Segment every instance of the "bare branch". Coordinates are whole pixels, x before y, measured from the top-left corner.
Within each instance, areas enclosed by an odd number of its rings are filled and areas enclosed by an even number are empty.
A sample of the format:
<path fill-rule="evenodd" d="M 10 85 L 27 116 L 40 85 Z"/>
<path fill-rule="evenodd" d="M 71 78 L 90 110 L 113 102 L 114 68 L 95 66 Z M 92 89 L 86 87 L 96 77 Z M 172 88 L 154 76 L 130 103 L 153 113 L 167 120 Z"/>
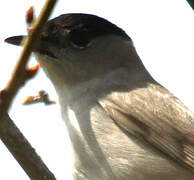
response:
<path fill-rule="evenodd" d="M 13 72 L 12 76 L 4 90 L 0 91 L 0 137 L 9 150 L 25 171 L 32 180 L 54 180 L 56 179 L 52 173 L 51 173 L 32 147 L 18 129 L 9 117 L 7 113 L 12 102 L 16 94 L 19 89 L 27 80 L 35 76 L 39 66 L 35 66 L 31 68 L 26 68 L 27 63 L 35 42 L 38 38 L 42 28 L 47 21 L 50 14 L 57 0 L 47 0 L 40 14 L 39 18 L 35 21 L 34 25 L 30 30 L 27 38 L 24 44 L 24 47 L 22 51 L 17 64 Z"/>
<path fill-rule="evenodd" d="M 39 16 L 34 25 L 31 29 L 24 44 L 24 47 L 19 58 L 18 63 L 17 63 L 12 75 L 12 76 L 7 85 L 5 89 L 6 93 L 6 97 L 5 95 L 3 100 L 4 104 L 3 106 L 5 112 L 6 111 L 8 110 L 13 99 L 20 87 L 24 84 L 27 79 L 29 79 L 26 75 L 26 65 L 28 61 L 28 60 L 36 41 L 37 40 L 42 29 L 42 28 L 47 21 L 49 16 L 51 13 L 52 9 L 53 9 L 56 2 L 56 0 L 47 0 Z"/>
<path fill-rule="evenodd" d="M 52 173 L 49 170 L 35 151 L 35 149 L 31 147 L 31 146 L 19 130 L 15 125 L 8 115 L 3 116 L 3 123 L 1 117 L 0 131 L 0 135 L 1 139 L 6 146 L 12 154 L 14 157 L 25 171 L 27 173 L 31 180 L 54 180 L 56 179 Z"/>

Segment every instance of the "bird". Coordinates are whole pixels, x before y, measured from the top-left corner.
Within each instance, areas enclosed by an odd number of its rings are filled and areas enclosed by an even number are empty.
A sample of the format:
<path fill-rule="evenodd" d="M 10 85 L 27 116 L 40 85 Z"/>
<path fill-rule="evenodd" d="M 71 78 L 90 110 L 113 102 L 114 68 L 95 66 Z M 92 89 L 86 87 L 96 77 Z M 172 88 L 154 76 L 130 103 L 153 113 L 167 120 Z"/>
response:
<path fill-rule="evenodd" d="M 71 156 L 73 165 L 72 169 L 72 173 L 75 180 L 171 180 L 194 180 L 194 115 L 184 104 L 167 89 L 161 85 L 153 78 L 145 67 L 136 50 L 133 42 L 126 32 L 116 25 L 101 17 L 95 15 L 78 13 L 70 13 L 61 15 L 48 21 L 41 32 L 40 37 L 33 48 L 33 53 L 48 77 L 53 84 L 58 95 L 61 112 L 68 132 L 71 150 Z M 25 35 L 8 37 L 5 42 L 17 45 L 21 45 L 22 39 L 26 37 Z"/>

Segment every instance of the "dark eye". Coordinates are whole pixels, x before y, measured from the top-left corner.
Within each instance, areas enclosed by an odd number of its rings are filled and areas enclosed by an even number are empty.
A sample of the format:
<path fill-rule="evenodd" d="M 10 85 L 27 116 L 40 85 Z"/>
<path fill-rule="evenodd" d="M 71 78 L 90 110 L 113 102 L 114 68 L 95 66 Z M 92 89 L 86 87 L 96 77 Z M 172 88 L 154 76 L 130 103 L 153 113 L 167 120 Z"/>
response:
<path fill-rule="evenodd" d="M 91 38 L 88 31 L 87 30 L 79 29 L 74 29 L 76 30 L 72 30 L 70 33 L 70 37 L 73 44 L 81 48 L 85 47 L 90 43 L 91 39 Z"/>

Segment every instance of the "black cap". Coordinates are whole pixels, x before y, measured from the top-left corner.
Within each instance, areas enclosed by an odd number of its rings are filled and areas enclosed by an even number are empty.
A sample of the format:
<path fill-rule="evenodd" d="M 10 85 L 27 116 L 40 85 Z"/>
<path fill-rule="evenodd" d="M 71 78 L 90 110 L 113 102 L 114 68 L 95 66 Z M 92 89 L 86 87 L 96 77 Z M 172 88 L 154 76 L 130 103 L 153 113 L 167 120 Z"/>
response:
<path fill-rule="evenodd" d="M 65 43 L 64 41 L 66 41 L 66 37 L 68 36 L 72 42 L 76 44 L 77 46 L 82 47 L 86 46 L 91 40 L 99 36 L 107 35 L 108 34 L 112 34 L 123 37 L 124 38 L 128 40 L 131 40 L 129 36 L 120 28 L 115 25 L 104 19 L 94 15 L 86 14 L 73 13 L 71 14 L 67 14 L 61 15 L 47 22 L 40 37 L 42 41 L 46 41 L 55 45 L 63 47 Z M 4 41 L 15 45 L 20 45 L 23 36 L 15 36 L 13 37 L 8 38 Z M 62 37 L 65 36 L 64 38 Z"/>

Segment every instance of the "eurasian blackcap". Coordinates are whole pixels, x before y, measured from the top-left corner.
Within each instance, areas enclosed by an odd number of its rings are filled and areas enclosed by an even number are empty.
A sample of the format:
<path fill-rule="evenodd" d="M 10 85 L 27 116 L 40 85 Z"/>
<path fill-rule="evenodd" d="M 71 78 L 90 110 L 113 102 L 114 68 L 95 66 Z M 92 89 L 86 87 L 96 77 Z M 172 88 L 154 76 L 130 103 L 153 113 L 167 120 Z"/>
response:
<path fill-rule="evenodd" d="M 48 21 L 34 50 L 34 54 L 44 70 L 54 85 L 59 96 L 60 106 L 69 134 L 73 154 L 72 157 L 74 164 L 73 173 L 76 180 L 194 180 L 194 115 L 175 97 L 166 89 L 154 80 L 145 68 L 136 52 L 132 41 L 126 33 L 115 25 L 102 18 L 93 15 L 83 14 L 65 14 Z M 23 36 L 16 36 L 6 39 L 6 42 L 17 45 L 20 45 Z"/>

